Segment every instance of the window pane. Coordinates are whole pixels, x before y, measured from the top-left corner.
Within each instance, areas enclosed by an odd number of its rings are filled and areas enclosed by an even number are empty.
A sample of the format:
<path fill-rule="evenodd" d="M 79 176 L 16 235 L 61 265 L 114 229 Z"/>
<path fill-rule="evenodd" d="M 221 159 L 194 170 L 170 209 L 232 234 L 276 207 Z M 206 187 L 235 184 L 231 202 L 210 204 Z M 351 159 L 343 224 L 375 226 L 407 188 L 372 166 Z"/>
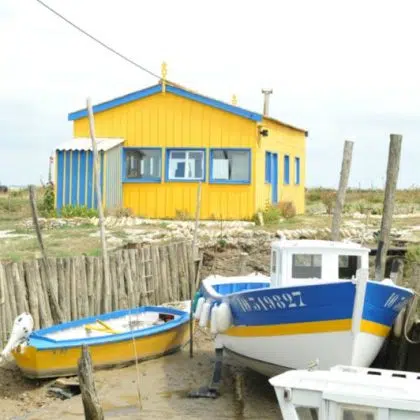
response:
<path fill-rule="evenodd" d="M 375 412 L 376 410 L 367 409 L 367 410 L 355 408 L 345 408 L 347 409 L 343 409 L 343 415 L 342 419 L 345 420 L 375 420 Z"/>
<path fill-rule="evenodd" d="M 160 178 L 161 174 L 161 150 L 145 149 L 125 150 L 126 158 L 126 177 L 132 179 Z"/>
<path fill-rule="evenodd" d="M 214 150 L 212 153 L 212 169 L 211 178 L 214 180 L 237 181 L 248 182 L 250 179 L 250 169 L 249 164 L 250 152 L 246 150 L 242 151 L 236 150 L 222 149 L 224 150 Z"/>
<path fill-rule="evenodd" d="M 321 278 L 322 269 L 321 268 L 322 258 L 320 254 L 293 254 L 292 275 L 293 278 Z"/>
<path fill-rule="evenodd" d="M 274 251 L 272 253 L 272 273 L 275 273 L 276 271 L 276 265 L 277 261 L 276 260 L 277 253 L 278 252 Z"/>
<path fill-rule="evenodd" d="M 339 279 L 351 279 L 356 276 L 356 272 L 361 266 L 361 257 L 352 255 L 339 255 Z"/>
<path fill-rule="evenodd" d="M 168 172 L 168 179 L 191 180 L 200 179 L 204 178 L 204 151 L 171 151 L 169 155 Z"/>

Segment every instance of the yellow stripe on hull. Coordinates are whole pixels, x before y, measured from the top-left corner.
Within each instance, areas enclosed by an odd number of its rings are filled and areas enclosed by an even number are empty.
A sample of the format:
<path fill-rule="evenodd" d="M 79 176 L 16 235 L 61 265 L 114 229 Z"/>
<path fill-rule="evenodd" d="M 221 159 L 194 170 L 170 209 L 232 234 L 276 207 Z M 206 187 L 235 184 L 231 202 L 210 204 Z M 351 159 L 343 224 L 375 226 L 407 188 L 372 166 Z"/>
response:
<path fill-rule="evenodd" d="M 18 366 L 27 377 L 36 378 L 45 378 L 71 375 L 77 372 L 77 365 L 81 352 L 81 347 L 77 347 L 48 350 L 39 350 L 31 346 L 22 348 L 22 352 L 16 351 L 12 351 Z M 188 342 L 189 338 L 189 325 L 186 323 L 181 325 L 176 328 L 153 335 L 142 337 L 135 339 L 135 343 L 138 360 L 144 360 L 153 358 L 174 352 Z M 95 368 L 111 367 L 116 365 L 129 363 L 135 361 L 135 355 L 133 339 L 123 341 L 89 346 L 91 357 Z"/>
<path fill-rule="evenodd" d="M 325 333 L 345 331 L 350 331 L 352 327 L 352 319 L 346 319 L 344 320 L 339 320 L 321 321 L 297 323 L 259 326 L 239 326 L 229 328 L 224 334 L 229 336 L 242 337 L 262 337 L 284 335 L 309 334 L 318 333 Z M 361 332 L 364 332 L 384 337 L 389 333 L 391 327 L 369 321 L 362 320 L 361 327 Z"/>
<path fill-rule="evenodd" d="M 366 320 L 362 320 L 360 329 L 361 331 L 362 332 L 383 337 L 386 337 L 390 331 L 391 327 L 385 325 L 370 321 Z"/>

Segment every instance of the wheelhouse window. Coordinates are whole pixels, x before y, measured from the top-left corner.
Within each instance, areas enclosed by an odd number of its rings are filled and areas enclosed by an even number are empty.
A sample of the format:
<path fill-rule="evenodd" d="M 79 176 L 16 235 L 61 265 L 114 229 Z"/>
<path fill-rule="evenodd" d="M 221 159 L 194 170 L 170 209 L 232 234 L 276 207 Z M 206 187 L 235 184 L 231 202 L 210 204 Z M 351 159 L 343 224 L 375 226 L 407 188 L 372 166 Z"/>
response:
<path fill-rule="evenodd" d="M 377 409 L 373 408 L 354 405 L 348 405 L 345 407 L 341 407 L 341 413 L 340 420 L 376 420 Z"/>
<path fill-rule="evenodd" d="M 294 254 L 292 258 L 292 277 L 296 279 L 303 278 L 322 278 L 322 258 L 321 254 Z"/>
<path fill-rule="evenodd" d="M 361 257 L 353 255 L 339 255 L 338 267 L 339 275 L 339 279 L 351 279 L 356 276 L 357 270 L 361 268 Z"/>
<path fill-rule="evenodd" d="M 213 183 L 250 183 L 250 150 L 220 149 L 212 149 L 210 153 L 210 165 L 211 169 L 210 174 L 210 181 Z"/>
<path fill-rule="evenodd" d="M 131 181 L 150 181 L 155 182 L 161 180 L 161 174 L 162 158 L 161 149 L 130 148 L 124 149 L 125 161 L 125 179 Z"/>
<path fill-rule="evenodd" d="M 171 181 L 195 181 L 204 180 L 205 176 L 205 154 L 204 150 L 167 150 L 167 179 Z"/>
<path fill-rule="evenodd" d="M 276 273 L 277 257 L 277 253 L 276 251 L 272 251 L 271 269 L 271 271 L 273 274 Z"/>

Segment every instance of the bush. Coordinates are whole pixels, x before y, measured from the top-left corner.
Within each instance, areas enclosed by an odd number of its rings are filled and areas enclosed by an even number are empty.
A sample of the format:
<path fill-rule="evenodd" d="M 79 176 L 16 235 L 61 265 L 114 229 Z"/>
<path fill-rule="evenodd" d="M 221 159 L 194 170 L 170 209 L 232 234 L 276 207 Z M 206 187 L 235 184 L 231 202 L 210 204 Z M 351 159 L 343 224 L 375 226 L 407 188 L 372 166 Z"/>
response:
<path fill-rule="evenodd" d="M 88 206 L 78 206 L 66 205 L 61 208 L 61 216 L 64 218 L 82 217 L 89 218 L 94 217 L 98 217 L 98 210 L 91 208 L 86 207 Z"/>
<path fill-rule="evenodd" d="M 332 214 L 335 202 L 336 195 L 336 191 L 332 191 L 328 190 L 330 191 L 322 191 L 321 194 L 321 200 L 323 204 L 324 204 L 326 208 L 327 214 Z"/>
<path fill-rule="evenodd" d="M 264 225 L 271 225 L 278 224 L 282 216 L 281 210 L 276 206 L 271 205 L 267 205 L 265 209 L 261 211 L 264 223 Z M 253 216 L 253 220 L 258 226 L 260 223 L 258 215 L 259 211 Z"/>
<path fill-rule="evenodd" d="M 296 216 L 296 208 L 293 202 L 287 201 L 283 201 L 285 202 L 280 202 L 278 205 L 279 210 L 282 217 L 288 219 L 292 218 Z"/>
<path fill-rule="evenodd" d="M 42 216 L 47 217 L 51 217 L 55 216 L 55 197 L 54 186 L 51 182 L 45 188 L 42 202 L 38 206 Z"/>
<path fill-rule="evenodd" d="M 176 213 L 175 218 L 177 220 L 185 221 L 192 220 L 192 218 L 190 214 L 189 214 L 187 210 L 182 210 L 176 209 Z"/>
<path fill-rule="evenodd" d="M 133 217 L 134 214 L 131 208 L 118 207 L 107 211 L 106 209 L 105 211 L 105 215 L 108 216 L 113 216 L 118 218 L 123 217 Z"/>

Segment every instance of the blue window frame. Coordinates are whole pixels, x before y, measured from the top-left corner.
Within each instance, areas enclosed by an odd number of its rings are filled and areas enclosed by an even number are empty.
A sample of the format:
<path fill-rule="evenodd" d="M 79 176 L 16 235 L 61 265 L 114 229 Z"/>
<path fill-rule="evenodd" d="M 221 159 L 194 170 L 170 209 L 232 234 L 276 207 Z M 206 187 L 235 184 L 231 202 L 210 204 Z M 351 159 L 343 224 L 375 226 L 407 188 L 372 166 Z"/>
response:
<path fill-rule="evenodd" d="M 127 147 L 123 149 L 123 182 L 161 182 L 162 166 L 162 150 L 159 148 L 147 148 Z"/>
<path fill-rule="evenodd" d="M 227 184 L 249 184 L 251 180 L 251 149 L 225 148 L 216 148 L 214 149 L 210 149 L 210 183 Z"/>
<path fill-rule="evenodd" d="M 300 159 L 299 157 L 295 157 L 295 184 L 298 185 L 300 184 Z"/>
<path fill-rule="evenodd" d="M 204 181 L 206 178 L 206 154 L 205 149 L 193 148 L 170 148 L 166 150 L 166 164 L 165 179 L 169 182 L 193 182 Z"/>
<path fill-rule="evenodd" d="M 290 182 L 290 159 L 288 155 L 285 155 L 284 158 L 284 172 L 283 181 L 285 185 L 288 185 Z"/>
<path fill-rule="evenodd" d="M 265 155 L 265 181 L 266 183 L 270 183 L 271 181 L 271 171 L 272 153 L 270 152 L 266 152 Z"/>

